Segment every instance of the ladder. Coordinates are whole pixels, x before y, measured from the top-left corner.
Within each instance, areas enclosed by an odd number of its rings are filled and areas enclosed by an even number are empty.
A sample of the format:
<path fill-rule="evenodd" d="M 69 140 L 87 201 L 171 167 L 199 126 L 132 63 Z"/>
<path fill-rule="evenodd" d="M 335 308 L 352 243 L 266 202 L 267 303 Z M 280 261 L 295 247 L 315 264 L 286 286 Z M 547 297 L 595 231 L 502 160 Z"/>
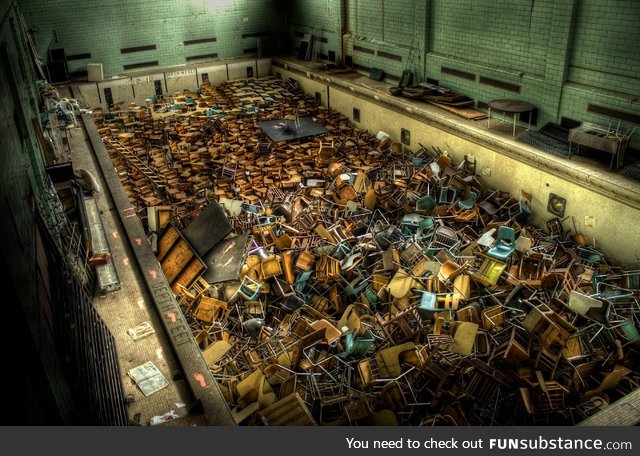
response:
<path fill-rule="evenodd" d="M 109 138 L 105 138 L 104 142 L 116 150 L 120 156 L 121 156 L 132 166 L 145 176 L 145 177 L 156 189 L 161 189 L 165 187 L 165 183 L 161 177 L 142 160 L 128 147 L 116 140 Z"/>
<path fill-rule="evenodd" d="M 418 49 L 419 43 L 413 38 L 409 51 L 406 65 L 401 77 L 398 87 L 403 88 L 412 84 L 413 84 L 413 73 L 415 61 L 415 55 Z"/>

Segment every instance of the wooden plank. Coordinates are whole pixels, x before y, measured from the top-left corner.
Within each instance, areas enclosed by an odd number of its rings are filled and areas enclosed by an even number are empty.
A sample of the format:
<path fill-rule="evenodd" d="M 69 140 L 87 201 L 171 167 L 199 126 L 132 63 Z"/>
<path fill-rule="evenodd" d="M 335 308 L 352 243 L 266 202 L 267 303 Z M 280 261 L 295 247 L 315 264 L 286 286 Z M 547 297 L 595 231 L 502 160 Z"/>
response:
<path fill-rule="evenodd" d="M 180 237 L 179 232 L 171 225 L 160 237 L 158 241 L 158 247 L 157 258 L 159 262 L 162 262 L 167 254 L 171 249 L 172 247 Z"/>
<path fill-rule="evenodd" d="M 161 263 L 161 266 L 167 280 L 171 284 L 173 284 L 175 279 L 178 277 L 183 270 L 190 262 L 194 255 L 194 253 L 188 244 L 182 239 L 180 239 L 171 251 Z"/>
<path fill-rule="evenodd" d="M 213 343 L 204 350 L 203 356 L 207 365 L 211 366 L 220 360 L 233 346 L 224 340 L 220 340 Z"/>
<path fill-rule="evenodd" d="M 179 276 L 171 283 L 172 287 L 177 289 L 178 283 L 188 289 L 192 286 L 195 281 L 203 274 L 206 269 L 204 262 L 198 257 L 194 256 L 186 267 L 183 268 Z"/>
<path fill-rule="evenodd" d="M 455 114 L 469 120 L 479 120 L 487 118 L 487 114 L 472 108 L 458 107 L 448 105 L 434 102 L 429 103 L 447 111 Z"/>

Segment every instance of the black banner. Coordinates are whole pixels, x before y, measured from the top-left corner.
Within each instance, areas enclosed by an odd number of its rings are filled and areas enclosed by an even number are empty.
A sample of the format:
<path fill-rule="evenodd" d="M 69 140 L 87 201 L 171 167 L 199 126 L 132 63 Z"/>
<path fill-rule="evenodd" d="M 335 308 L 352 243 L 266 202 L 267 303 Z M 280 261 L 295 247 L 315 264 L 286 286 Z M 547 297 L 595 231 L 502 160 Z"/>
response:
<path fill-rule="evenodd" d="M 0 428 L 3 446 L 23 454 L 39 454 L 57 449 L 63 450 L 65 455 L 151 455 L 174 456 L 190 454 L 203 455 L 359 455 L 372 451 L 389 454 L 420 455 L 435 451 L 447 454 L 533 454 L 578 454 L 586 452 L 590 454 L 609 453 L 623 455 L 637 454 L 640 443 L 640 437 L 633 427 L 608 428 L 604 427 L 353 427 L 300 428 L 296 427 L 239 427 L 235 428 L 215 427 L 175 427 L 158 426 L 152 427 L 108 428 L 76 427 L 62 427 Z"/>

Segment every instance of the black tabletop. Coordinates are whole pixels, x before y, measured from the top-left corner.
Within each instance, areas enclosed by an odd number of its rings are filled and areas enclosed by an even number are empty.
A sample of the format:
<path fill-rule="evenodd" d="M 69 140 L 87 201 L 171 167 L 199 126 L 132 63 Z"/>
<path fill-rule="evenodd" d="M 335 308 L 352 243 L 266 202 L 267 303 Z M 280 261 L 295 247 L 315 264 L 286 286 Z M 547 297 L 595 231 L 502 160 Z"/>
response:
<path fill-rule="evenodd" d="M 489 107 L 493 110 L 511 114 L 531 112 L 535 109 L 535 106 L 527 102 L 519 100 L 505 99 L 500 99 L 496 100 L 493 100 L 488 103 Z"/>

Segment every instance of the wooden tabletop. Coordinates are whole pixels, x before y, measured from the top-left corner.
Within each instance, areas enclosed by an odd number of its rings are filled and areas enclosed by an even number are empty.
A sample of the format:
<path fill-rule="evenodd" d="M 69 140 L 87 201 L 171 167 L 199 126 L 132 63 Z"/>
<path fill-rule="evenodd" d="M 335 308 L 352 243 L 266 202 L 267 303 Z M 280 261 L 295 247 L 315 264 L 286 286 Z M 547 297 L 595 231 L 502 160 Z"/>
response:
<path fill-rule="evenodd" d="M 519 100 L 507 99 L 499 99 L 497 100 L 493 100 L 488 102 L 489 107 L 493 110 L 505 113 L 512 114 L 531 112 L 535 109 L 535 106 L 527 102 Z"/>

